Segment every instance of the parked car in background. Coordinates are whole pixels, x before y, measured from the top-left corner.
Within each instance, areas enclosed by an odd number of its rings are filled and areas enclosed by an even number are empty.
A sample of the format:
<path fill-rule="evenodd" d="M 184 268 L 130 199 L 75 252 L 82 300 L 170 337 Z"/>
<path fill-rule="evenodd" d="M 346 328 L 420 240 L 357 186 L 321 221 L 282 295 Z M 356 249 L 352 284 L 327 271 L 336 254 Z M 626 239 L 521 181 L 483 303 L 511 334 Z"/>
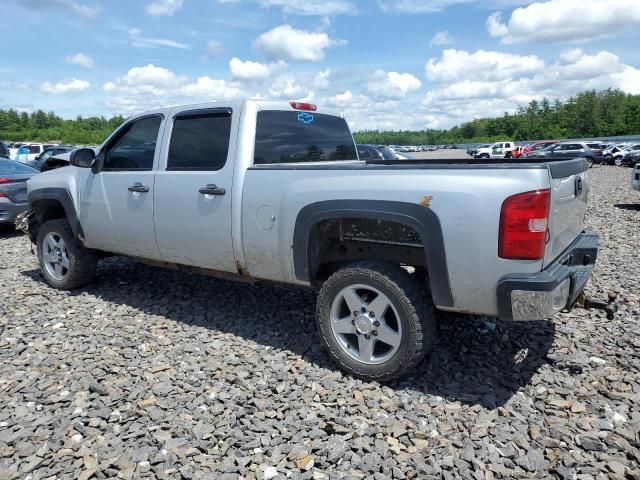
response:
<path fill-rule="evenodd" d="M 530 158 L 553 159 L 551 158 L 563 159 L 583 157 L 588 161 L 590 168 L 595 163 L 602 160 L 602 153 L 592 149 L 585 143 L 577 142 L 561 142 L 550 146 L 543 150 L 535 152 L 530 152 L 524 155 L 524 158 Z"/>
<path fill-rule="evenodd" d="M 559 143 L 559 141 L 555 140 L 544 140 L 542 141 L 538 141 L 525 145 L 521 150 L 513 152 L 513 157 L 517 158 L 530 152 L 536 152 L 544 149 L 552 145 Z"/>
<path fill-rule="evenodd" d="M 0 142 L 0 157 L 3 158 L 9 158 L 9 151 L 5 144 L 2 142 Z"/>
<path fill-rule="evenodd" d="M 638 191 L 640 191 L 640 162 L 639 162 L 635 164 L 633 173 L 632 178 L 632 188 Z"/>
<path fill-rule="evenodd" d="M 18 215 L 24 212 L 28 209 L 27 187 L 27 180 L 39 173 L 36 169 L 12 160 L 0 158 L 0 224 L 12 223 Z"/>
<path fill-rule="evenodd" d="M 490 159 L 507 158 L 512 158 L 513 154 L 512 153 L 515 148 L 515 143 L 512 141 L 504 141 L 500 142 L 496 142 L 488 147 L 478 149 L 478 151 L 474 154 L 474 158 Z"/>
<path fill-rule="evenodd" d="M 633 144 L 629 145 L 612 155 L 613 162 L 616 166 L 633 165 L 633 157 L 636 153 L 640 152 L 640 144 Z"/>
<path fill-rule="evenodd" d="M 617 153 L 626 148 L 628 144 L 621 143 L 619 144 L 613 144 L 609 146 L 603 150 L 603 155 L 605 163 L 610 164 L 614 164 L 613 158 L 613 154 Z"/>
<path fill-rule="evenodd" d="M 45 149 L 42 153 L 36 156 L 34 160 L 30 160 L 25 162 L 24 163 L 38 170 L 42 171 L 43 167 L 49 158 L 58 155 L 70 152 L 75 148 L 70 146 L 56 146 L 49 148 Z"/>
<path fill-rule="evenodd" d="M 88 147 L 71 152 L 71 166 L 37 175 L 28 182 L 31 211 L 20 221 L 37 247 L 37 256 L 44 279 L 54 288 L 69 290 L 92 281 L 101 252 L 127 255 L 158 266 L 241 280 L 260 279 L 319 289 L 316 322 L 329 355 L 346 371 L 368 381 L 389 380 L 409 371 L 435 346 L 436 308 L 501 317 L 506 320 L 539 320 L 572 306 L 588 280 L 597 258 L 597 234 L 584 232 L 589 182 L 586 160 L 575 160 L 494 165 L 473 165 L 464 159 L 410 161 L 360 160 L 346 120 L 310 104 L 249 100 L 242 102 L 221 102 L 153 110 L 126 120 L 96 152 Z M 265 306 L 258 298 L 255 309 Z M 412 275 L 403 266 L 414 267 Z"/>
<path fill-rule="evenodd" d="M 468 148 L 466 152 L 468 155 L 473 156 L 475 155 L 480 148 L 487 148 L 491 146 L 491 144 L 478 144 L 473 147 Z"/>
<path fill-rule="evenodd" d="M 627 162 L 626 164 L 633 167 L 639 163 L 640 163 L 640 151 L 635 151 L 627 156 L 626 160 Z"/>
<path fill-rule="evenodd" d="M 606 163 L 604 159 L 603 151 L 605 146 L 601 143 L 600 142 L 586 141 L 586 145 L 591 149 L 598 154 L 598 156 L 594 158 L 594 162 L 597 163 L 602 163 L 602 164 Z"/>
<path fill-rule="evenodd" d="M 399 159 L 397 155 L 391 148 L 384 146 L 379 146 L 367 144 L 359 144 L 357 146 L 358 156 L 360 160 L 392 160 Z"/>

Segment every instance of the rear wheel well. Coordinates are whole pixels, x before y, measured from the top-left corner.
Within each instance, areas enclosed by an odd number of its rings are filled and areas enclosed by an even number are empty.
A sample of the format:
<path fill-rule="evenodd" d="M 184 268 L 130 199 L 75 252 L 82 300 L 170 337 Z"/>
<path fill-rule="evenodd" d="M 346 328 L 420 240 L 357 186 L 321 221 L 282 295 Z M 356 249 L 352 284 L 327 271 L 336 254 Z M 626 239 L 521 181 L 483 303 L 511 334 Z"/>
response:
<path fill-rule="evenodd" d="M 411 226 L 389 220 L 357 218 L 337 218 L 322 220 L 314 225 L 309 234 L 309 273 L 313 285 L 319 286 L 337 270 L 347 264 L 363 260 L 375 260 L 398 265 L 413 267 L 417 273 L 426 274 L 426 258 L 423 241 L 418 231 Z"/>

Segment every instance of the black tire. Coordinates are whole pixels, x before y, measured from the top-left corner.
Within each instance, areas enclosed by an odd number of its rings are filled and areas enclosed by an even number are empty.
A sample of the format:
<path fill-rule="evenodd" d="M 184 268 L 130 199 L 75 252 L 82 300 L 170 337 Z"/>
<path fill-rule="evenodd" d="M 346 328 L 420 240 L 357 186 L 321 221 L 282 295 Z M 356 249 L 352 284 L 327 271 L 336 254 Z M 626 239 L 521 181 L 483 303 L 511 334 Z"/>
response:
<path fill-rule="evenodd" d="M 594 159 L 591 157 L 586 157 L 586 159 L 588 163 L 589 168 L 592 168 L 594 164 Z"/>
<path fill-rule="evenodd" d="M 318 297 L 316 314 L 319 333 L 331 357 L 342 369 L 355 376 L 367 381 L 387 381 L 401 376 L 416 365 L 432 351 L 436 335 L 436 320 L 434 306 L 425 285 L 405 270 L 396 265 L 373 261 L 363 261 L 351 264 L 335 272 L 323 285 Z M 383 363 L 373 365 L 360 362 L 349 355 L 338 342 L 331 327 L 331 307 L 334 299 L 345 287 L 358 284 L 372 286 L 386 296 L 398 313 L 398 320 L 402 325 L 402 333 L 399 346 L 394 355 Z"/>
<path fill-rule="evenodd" d="M 482 154 L 478 157 L 484 159 L 488 159 L 491 157 L 487 154 L 486 153 Z"/>
<path fill-rule="evenodd" d="M 507 159 L 511 159 L 513 156 L 512 152 L 506 152 L 505 157 Z"/>
<path fill-rule="evenodd" d="M 37 254 L 38 260 L 42 274 L 48 284 L 57 289 L 68 290 L 80 287 L 89 283 L 94 279 L 97 265 L 97 257 L 94 251 L 86 248 L 82 245 L 76 239 L 67 220 L 65 219 L 57 219 L 47 221 L 39 228 L 36 242 Z M 45 266 L 44 255 L 44 248 L 43 244 L 46 237 L 49 233 L 53 233 L 61 238 L 65 244 L 69 262 L 69 267 L 66 273 L 62 279 L 58 279 L 51 275 Z"/>
<path fill-rule="evenodd" d="M 622 157 L 615 157 L 614 160 L 614 164 L 617 166 L 622 166 L 623 164 Z"/>

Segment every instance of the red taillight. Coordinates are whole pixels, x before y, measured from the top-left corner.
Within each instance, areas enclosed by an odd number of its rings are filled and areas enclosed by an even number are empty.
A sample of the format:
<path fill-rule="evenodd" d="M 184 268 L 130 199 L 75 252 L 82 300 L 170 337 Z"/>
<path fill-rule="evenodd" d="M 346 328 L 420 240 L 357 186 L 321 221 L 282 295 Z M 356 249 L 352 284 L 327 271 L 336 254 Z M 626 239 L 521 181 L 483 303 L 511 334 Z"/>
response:
<path fill-rule="evenodd" d="M 316 111 L 318 107 L 314 104 L 301 102 L 297 102 L 291 101 L 290 103 L 291 107 L 297 110 L 310 111 Z"/>
<path fill-rule="evenodd" d="M 550 206 L 550 189 L 545 189 L 516 194 L 506 199 L 502 204 L 500 222 L 498 255 L 501 259 L 538 260 L 544 258 Z"/>
<path fill-rule="evenodd" d="M 9 178 L 1 177 L 0 178 L 0 184 L 2 184 L 11 183 L 13 180 Z"/>

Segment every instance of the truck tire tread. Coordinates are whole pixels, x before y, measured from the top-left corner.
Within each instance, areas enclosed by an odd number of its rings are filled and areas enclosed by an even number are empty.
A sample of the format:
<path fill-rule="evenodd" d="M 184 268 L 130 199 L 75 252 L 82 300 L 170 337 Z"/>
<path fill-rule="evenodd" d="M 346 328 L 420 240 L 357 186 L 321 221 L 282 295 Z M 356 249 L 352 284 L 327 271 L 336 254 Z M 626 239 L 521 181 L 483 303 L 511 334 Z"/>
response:
<path fill-rule="evenodd" d="M 436 333 L 436 324 L 435 309 L 430 295 L 425 285 L 399 266 L 377 261 L 360 261 L 348 265 L 334 273 L 324 284 L 318 296 L 316 315 L 319 333 L 332 358 L 345 370 L 351 374 L 367 381 L 388 381 L 398 377 L 414 367 L 432 351 Z M 359 283 L 365 279 L 384 286 L 385 294 L 400 302 L 394 306 L 404 318 L 403 327 L 408 330 L 408 346 L 404 351 L 400 351 L 390 360 L 383 365 L 375 366 L 385 368 L 369 368 L 342 355 L 338 348 L 332 346 L 332 332 L 323 323 L 330 310 L 333 298 L 329 293 L 350 278 L 353 278 L 352 283 Z"/>
<path fill-rule="evenodd" d="M 53 219 L 45 222 L 39 229 L 36 245 L 38 260 L 42 273 L 48 284 L 54 288 L 64 290 L 71 290 L 85 285 L 89 283 L 94 279 L 97 265 L 97 256 L 95 252 L 83 246 L 75 237 L 67 219 Z M 68 273 L 62 281 L 52 278 L 46 274 L 43 262 L 42 242 L 45 236 L 50 232 L 54 232 L 62 237 L 66 245 L 71 268 L 69 269 Z"/>

